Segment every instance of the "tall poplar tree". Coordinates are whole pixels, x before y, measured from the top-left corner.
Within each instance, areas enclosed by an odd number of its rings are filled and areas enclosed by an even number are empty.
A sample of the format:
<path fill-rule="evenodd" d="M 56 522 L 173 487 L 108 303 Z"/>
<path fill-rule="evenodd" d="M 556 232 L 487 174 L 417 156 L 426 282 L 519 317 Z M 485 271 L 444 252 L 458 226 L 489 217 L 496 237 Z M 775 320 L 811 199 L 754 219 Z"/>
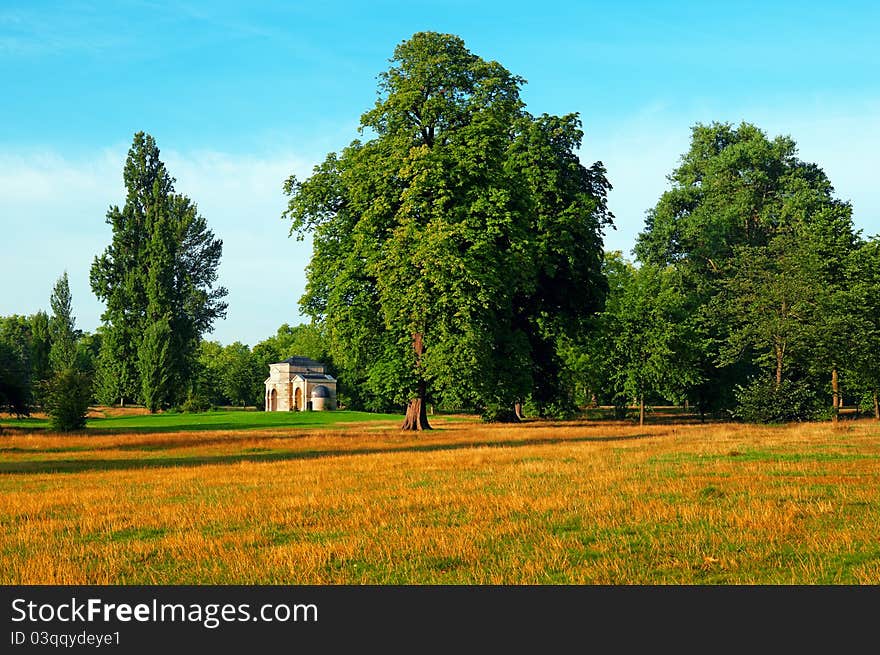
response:
<path fill-rule="evenodd" d="M 93 292 L 107 305 L 103 315 L 102 343 L 98 369 L 99 400 L 106 403 L 148 399 L 153 408 L 183 399 L 191 382 L 192 368 L 202 334 L 212 331 L 214 319 L 226 317 L 225 288 L 215 286 L 222 246 L 190 200 L 174 191 L 174 180 L 159 157 L 159 149 L 150 135 L 138 131 L 129 150 L 123 173 L 127 198 L 122 208 L 112 205 L 107 214 L 107 222 L 112 228 L 112 241 L 102 254 L 93 260 L 90 279 Z"/>

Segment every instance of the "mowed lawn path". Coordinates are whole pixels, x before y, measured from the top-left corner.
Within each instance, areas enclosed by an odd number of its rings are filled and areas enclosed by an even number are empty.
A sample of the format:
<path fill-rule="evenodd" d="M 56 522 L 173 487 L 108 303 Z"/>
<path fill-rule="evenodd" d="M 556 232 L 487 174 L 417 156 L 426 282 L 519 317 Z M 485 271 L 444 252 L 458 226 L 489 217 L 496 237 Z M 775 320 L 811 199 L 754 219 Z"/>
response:
<path fill-rule="evenodd" d="M 529 421 L 517 426 L 483 424 L 470 417 L 432 417 L 436 430 L 407 434 L 396 429 L 401 417 L 338 413 L 267 414 L 251 412 L 216 413 L 96 419 L 84 434 L 52 435 L 32 421 L 27 429 L 5 427 L 0 440 L 0 582 L 6 584 L 755 584 L 880 584 L 880 424 L 870 421 L 766 427 L 733 424 L 644 426 L 608 421 Z"/>

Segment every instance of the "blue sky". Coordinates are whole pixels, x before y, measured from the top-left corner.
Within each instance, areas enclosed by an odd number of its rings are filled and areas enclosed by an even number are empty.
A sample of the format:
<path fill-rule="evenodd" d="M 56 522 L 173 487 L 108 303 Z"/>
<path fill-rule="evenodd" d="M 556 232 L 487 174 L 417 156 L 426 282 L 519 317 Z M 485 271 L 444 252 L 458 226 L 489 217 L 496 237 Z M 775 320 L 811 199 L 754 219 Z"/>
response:
<path fill-rule="evenodd" d="M 78 328 L 95 330 L 103 308 L 88 288 L 88 268 L 112 236 L 104 218 L 109 204 L 123 204 L 122 165 L 134 132 L 142 130 L 154 135 L 179 191 L 190 196 L 224 245 L 219 281 L 229 289 L 229 312 L 208 338 L 252 345 L 274 333 L 280 323 L 302 323 L 296 302 L 303 291 L 310 244 L 292 239 L 280 214 L 286 202 L 281 187 L 287 175 L 307 176 L 312 166 L 356 137 L 359 117 L 376 99 L 376 75 L 386 68 L 395 45 L 422 29 L 457 34 L 476 55 L 495 60 L 527 80 L 522 95 L 531 113 L 580 113 L 586 137 L 580 154 L 585 165 L 602 159 L 614 188 L 608 197 L 617 228 L 606 235 L 606 248 L 628 251 L 689 140 L 689 128 L 697 122 L 749 120 L 771 135 L 788 134 L 798 143 L 801 158 L 822 165 L 841 198 L 852 202 L 857 226 L 867 234 L 880 233 L 880 46 L 880 4 L 869 2 L 614 2 L 525 3 L 503 2 L 55 2 L 0 2 L 0 230 L 0 316 L 47 309 L 53 284 L 65 269 L 69 274 Z"/>

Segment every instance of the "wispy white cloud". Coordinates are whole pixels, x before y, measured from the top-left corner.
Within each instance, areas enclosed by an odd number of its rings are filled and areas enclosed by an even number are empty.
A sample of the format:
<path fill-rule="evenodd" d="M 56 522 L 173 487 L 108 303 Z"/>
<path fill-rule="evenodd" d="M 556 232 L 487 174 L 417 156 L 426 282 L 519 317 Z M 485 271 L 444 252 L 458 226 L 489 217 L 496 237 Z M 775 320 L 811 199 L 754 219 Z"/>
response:
<path fill-rule="evenodd" d="M 125 33 L 117 29 L 109 29 L 102 12 L 88 5 L 69 5 L 58 11 L 40 11 L 38 7 L 0 9 L 0 53 L 10 56 L 37 56 L 49 54 L 64 54 L 74 52 L 83 52 L 93 54 L 119 49 L 126 41 Z"/>

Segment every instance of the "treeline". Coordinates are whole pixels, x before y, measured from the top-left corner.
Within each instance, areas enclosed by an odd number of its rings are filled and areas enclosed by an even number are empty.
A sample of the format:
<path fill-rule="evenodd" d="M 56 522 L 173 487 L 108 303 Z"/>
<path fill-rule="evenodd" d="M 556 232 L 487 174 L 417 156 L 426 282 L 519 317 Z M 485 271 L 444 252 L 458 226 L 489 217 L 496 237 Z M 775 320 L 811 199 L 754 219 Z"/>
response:
<path fill-rule="evenodd" d="M 525 415 L 568 418 L 589 407 L 613 406 L 618 417 L 635 414 L 642 423 L 650 405 L 686 405 L 701 415 L 754 422 L 774 422 L 837 419 L 843 403 L 880 420 L 880 237 L 865 238 L 853 225 L 851 204 L 835 198 L 833 186 L 819 166 L 799 160 L 795 142 L 786 136 L 770 139 L 756 126 L 715 123 L 693 127 L 691 145 L 670 177 L 670 187 L 648 213 L 631 260 L 619 252 L 604 252 L 601 273 L 604 289 L 601 310 L 589 313 L 572 331 L 554 333 L 551 352 L 532 351 L 532 372 L 546 376 L 521 401 Z M 341 376 L 349 387 L 350 402 L 361 408 L 389 410 L 400 406 L 398 391 L 375 383 L 389 368 L 377 361 L 361 364 L 345 351 L 353 342 L 348 335 L 327 340 L 342 352 Z M 428 400 L 441 408 L 486 412 L 486 401 L 431 385 Z M 315 312 L 331 335 L 339 329 L 332 315 Z M 311 291 L 302 300 L 307 309 L 315 298 Z M 511 408 L 519 400 L 509 394 Z M 317 258 L 322 246 L 318 232 Z"/>
<path fill-rule="evenodd" d="M 89 400 L 104 404 L 143 403 L 151 412 L 184 403 L 193 393 L 203 335 L 212 330 L 214 320 L 225 317 L 227 289 L 215 285 L 222 246 L 190 199 L 174 190 L 174 182 L 160 158 L 158 148 L 152 136 L 137 132 L 122 170 L 127 195 L 123 206 L 111 205 L 105 218 L 112 231 L 110 245 L 91 262 L 90 281 L 92 291 L 105 305 L 101 326 L 93 336 L 75 331 L 66 272 L 53 290 L 51 319 L 43 311 L 29 317 L 11 316 L 0 323 L 0 405 L 20 415 L 37 406 L 47 410 L 58 430 L 82 428 Z"/>
<path fill-rule="evenodd" d="M 625 399 L 642 403 L 646 397 L 687 400 L 702 412 L 731 415 L 750 421 L 786 421 L 829 417 L 836 420 L 843 395 L 878 416 L 880 329 L 880 242 L 854 229 L 851 205 L 836 198 L 830 181 L 818 165 L 798 159 L 795 141 L 782 135 L 771 140 L 754 125 L 715 124 L 694 126 L 690 147 L 669 177 L 671 185 L 649 212 L 636 244 L 637 268 L 606 259 L 612 291 L 605 311 L 593 320 L 594 328 L 580 344 L 593 356 L 584 373 L 595 392 L 618 405 Z"/>
<path fill-rule="evenodd" d="M 612 404 L 623 414 L 635 404 L 644 422 L 646 404 L 686 403 L 700 412 L 755 422 L 837 418 L 843 397 L 880 417 L 877 400 L 880 342 L 880 245 L 853 228 L 851 205 L 836 198 L 830 181 L 818 165 L 800 160 L 792 138 L 769 138 L 754 125 L 704 124 L 693 127 L 691 146 L 669 177 L 671 185 L 648 213 L 631 262 L 618 253 L 603 253 L 603 231 L 613 223 L 605 199 L 610 186 L 601 161 L 585 168 L 578 157 L 582 135 L 578 116 L 532 116 L 518 94 L 523 81 L 495 62 L 476 57 L 456 36 L 425 31 L 400 44 L 379 80 L 379 100 L 361 118 L 360 133 L 370 135 L 327 157 L 307 180 L 288 179 L 288 217 L 297 236 L 312 235 L 313 253 L 301 307 L 322 329 L 353 406 L 375 409 L 408 408 L 404 429 L 428 429 L 425 405 L 468 408 L 491 420 L 515 420 L 520 416 L 569 416 L 585 405 Z"/>
<path fill-rule="evenodd" d="M 199 411 L 218 406 L 253 406 L 260 410 L 264 410 L 265 381 L 269 373 L 269 365 L 296 355 L 326 362 L 329 358 L 321 334 L 315 326 L 307 324 L 292 326 L 284 323 L 274 335 L 257 343 L 252 347 L 238 341 L 225 346 L 215 341 L 203 341 L 200 345 L 196 373 L 193 380 L 193 391 L 180 408 L 185 411 Z"/>
<path fill-rule="evenodd" d="M 880 417 L 880 240 L 855 229 L 851 203 L 839 199 L 821 166 L 799 159 L 795 142 L 787 136 L 769 137 L 754 124 L 695 124 L 690 143 L 638 235 L 632 259 L 604 250 L 604 235 L 615 219 L 606 205 L 610 183 L 602 161 L 581 164 L 582 127 L 578 114 L 532 116 L 519 95 L 525 80 L 475 55 L 454 35 L 422 32 L 399 44 L 379 82 L 379 99 L 361 118 L 360 137 L 315 167 L 309 179 L 285 181 L 291 234 L 313 239 L 301 309 L 311 324 L 283 328 L 252 348 L 239 342 L 224 346 L 204 338 L 226 311 L 226 289 L 215 284 L 222 247 L 189 199 L 177 193 L 151 136 L 137 133 L 124 166 L 126 201 L 107 212 L 112 242 L 91 264 L 91 288 L 107 307 L 94 335 L 75 331 L 65 276 L 52 292 L 52 313 L 0 319 L 0 403 L 18 413 L 61 401 L 52 389 L 87 389 L 98 404 L 142 403 L 154 411 L 175 407 L 196 410 L 218 405 L 262 405 L 268 364 L 296 354 L 324 361 L 339 378 L 340 401 L 352 410 L 405 411 L 404 429 L 429 429 L 427 407 L 478 412 L 489 421 L 513 421 L 525 416 L 566 417 L 592 405 L 613 405 L 622 417 L 635 405 L 641 422 L 651 404 L 686 404 L 702 415 L 766 422 L 836 418 L 843 403 Z"/>
<path fill-rule="evenodd" d="M 112 205 L 105 218 L 111 229 L 111 243 L 91 263 L 90 282 L 93 292 L 105 305 L 101 324 L 93 334 L 76 329 L 67 274 L 60 276 L 50 296 L 51 313 L 40 311 L 32 315 L 0 317 L 0 409 L 24 417 L 37 408 L 48 413 L 56 430 L 72 430 L 84 427 L 89 405 L 143 405 L 152 412 L 169 409 L 197 411 L 220 405 L 263 406 L 264 383 L 270 364 L 295 354 L 327 359 L 318 330 L 310 325 L 281 326 L 275 335 L 251 347 L 238 341 L 225 346 L 204 337 L 226 313 L 226 289 L 215 282 L 223 245 L 214 235 L 192 201 L 174 190 L 174 182 L 161 159 L 155 140 L 147 133 L 136 133 L 122 172 L 127 195 L 123 206 Z"/>
<path fill-rule="evenodd" d="M 54 429 L 69 430 L 84 427 L 89 403 L 92 398 L 92 385 L 96 359 L 100 350 L 100 339 L 76 329 L 68 277 L 66 271 L 58 279 L 50 296 L 51 316 L 42 310 L 30 316 L 14 315 L 0 318 L 0 410 L 26 417 L 35 406 L 46 410 L 50 415 Z"/>
<path fill-rule="evenodd" d="M 77 429 L 83 426 L 88 405 L 104 405 L 96 375 L 99 368 L 104 328 L 100 327 L 93 333 L 75 329 L 61 333 L 52 326 L 59 324 L 54 316 L 40 311 L 30 316 L 12 315 L 0 319 L 0 410 L 24 416 L 35 410 L 49 411 L 52 416 L 60 412 L 52 404 L 51 392 L 57 389 L 59 398 L 69 398 L 80 420 L 72 424 L 62 421 L 54 426 L 59 429 Z M 191 365 L 192 375 L 188 382 L 186 394 L 179 402 L 162 407 L 179 411 L 203 411 L 222 406 L 234 406 L 264 408 L 265 381 L 271 364 L 298 354 L 321 361 L 329 359 L 320 333 L 315 326 L 306 324 L 291 326 L 284 323 L 274 335 L 252 346 L 237 341 L 225 346 L 216 341 L 201 340 Z M 68 289 L 66 273 L 57 283 L 53 299 L 59 288 Z M 69 353 L 59 360 L 51 353 Z M 136 398 L 131 401 L 142 404 L 142 399 Z"/>

